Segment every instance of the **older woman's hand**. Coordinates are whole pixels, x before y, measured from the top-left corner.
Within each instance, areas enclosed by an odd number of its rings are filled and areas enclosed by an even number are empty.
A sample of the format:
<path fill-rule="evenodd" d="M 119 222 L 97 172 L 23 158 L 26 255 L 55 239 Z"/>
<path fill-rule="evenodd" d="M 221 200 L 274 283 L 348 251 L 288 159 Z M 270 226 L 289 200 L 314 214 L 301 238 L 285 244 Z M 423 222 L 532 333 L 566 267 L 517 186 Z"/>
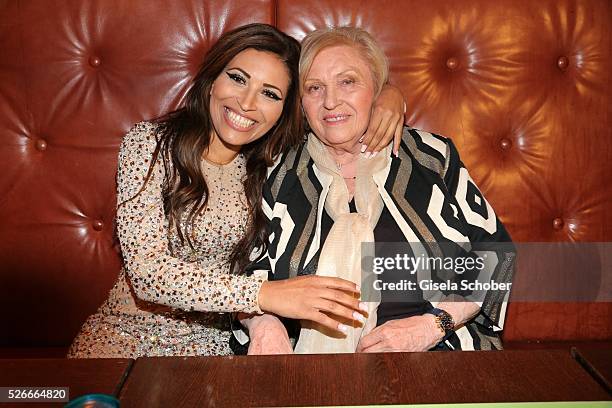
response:
<path fill-rule="evenodd" d="M 265 314 L 252 316 L 245 319 L 241 319 L 241 323 L 248 328 L 250 340 L 248 351 L 248 355 L 293 354 L 293 349 L 290 342 L 286 329 L 280 320 L 276 316 Z"/>
<path fill-rule="evenodd" d="M 397 352 L 401 351 L 412 352 L 426 351 L 430 349 L 443 339 L 444 334 L 438 327 L 435 321 L 435 317 L 430 314 L 389 321 L 378 327 L 362 338 L 359 343 L 356 352 Z"/>
<path fill-rule="evenodd" d="M 361 151 L 372 152 L 378 152 L 387 146 L 393 140 L 394 141 L 393 150 L 394 154 L 397 154 L 401 140 L 404 122 L 405 104 L 403 96 L 398 88 L 387 84 L 383 88 L 380 94 L 373 105 L 371 118 L 366 132 L 360 141 L 367 149 Z"/>

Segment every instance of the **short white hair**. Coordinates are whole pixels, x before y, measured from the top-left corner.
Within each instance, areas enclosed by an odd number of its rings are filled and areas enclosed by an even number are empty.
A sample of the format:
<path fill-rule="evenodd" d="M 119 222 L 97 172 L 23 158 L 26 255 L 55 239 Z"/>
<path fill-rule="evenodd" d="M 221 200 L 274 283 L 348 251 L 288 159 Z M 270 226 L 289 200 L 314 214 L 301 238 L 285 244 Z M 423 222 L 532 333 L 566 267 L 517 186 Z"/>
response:
<path fill-rule="evenodd" d="M 354 27 L 333 27 L 329 28 L 318 29 L 308 34 L 303 40 L 299 63 L 300 90 L 303 92 L 305 78 L 309 71 L 316 56 L 323 50 L 330 47 L 346 45 L 355 48 L 365 60 L 370 69 L 374 85 L 375 95 L 378 95 L 387 81 L 389 72 L 388 63 L 385 53 L 373 37 L 366 31 L 360 28 Z"/>

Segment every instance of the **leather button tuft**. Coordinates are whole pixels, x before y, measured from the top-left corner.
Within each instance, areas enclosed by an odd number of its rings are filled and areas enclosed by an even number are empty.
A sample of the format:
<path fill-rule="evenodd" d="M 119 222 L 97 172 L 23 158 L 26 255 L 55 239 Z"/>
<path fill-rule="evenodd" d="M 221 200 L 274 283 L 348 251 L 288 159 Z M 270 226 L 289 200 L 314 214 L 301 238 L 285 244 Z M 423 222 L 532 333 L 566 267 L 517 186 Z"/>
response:
<path fill-rule="evenodd" d="M 563 70 L 567 69 L 569 65 L 569 61 L 568 57 L 564 56 L 560 56 L 557 61 L 557 65 L 559 69 Z"/>
<path fill-rule="evenodd" d="M 459 65 L 459 63 L 458 59 L 454 57 L 451 57 L 447 59 L 446 64 L 447 68 L 452 71 L 457 69 Z"/>
<path fill-rule="evenodd" d="M 89 59 L 89 61 L 90 65 L 94 67 L 98 67 L 101 63 L 101 59 L 99 57 L 95 56 L 91 56 Z"/>
<path fill-rule="evenodd" d="M 502 149 L 507 150 L 512 146 L 512 142 L 507 138 L 502 138 L 500 142 L 500 145 Z"/>
<path fill-rule="evenodd" d="M 93 226 L 94 230 L 99 231 L 101 231 L 103 229 L 104 225 L 103 221 L 99 220 L 96 220 L 93 222 Z"/>
<path fill-rule="evenodd" d="M 557 230 L 559 230 L 563 228 L 564 224 L 564 222 L 562 218 L 561 218 L 558 217 L 553 220 L 553 228 Z"/>
<path fill-rule="evenodd" d="M 37 150 L 41 151 L 45 151 L 47 148 L 47 142 L 43 139 L 39 139 L 38 141 L 37 139 L 35 146 Z"/>

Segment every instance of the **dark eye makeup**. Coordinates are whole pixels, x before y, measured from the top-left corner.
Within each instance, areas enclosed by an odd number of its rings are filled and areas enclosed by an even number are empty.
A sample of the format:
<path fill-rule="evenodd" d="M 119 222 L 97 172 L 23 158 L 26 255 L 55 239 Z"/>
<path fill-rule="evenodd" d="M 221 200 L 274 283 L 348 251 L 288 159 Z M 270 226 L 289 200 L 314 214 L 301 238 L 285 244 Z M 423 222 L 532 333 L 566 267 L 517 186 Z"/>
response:
<path fill-rule="evenodd" d="M 247 81 L 245 77 L 242 74 L 234 72 L 226 71 L 226 73 L 231 80 L 241 85 L 246 85 Z M 279 101 L 283 98 L 275 92 L 269 89 L 265 89 L 261 92 L 266 97 L 275 101 Z"/>
<path fill-rule="evenodd" d="M 241 75 L 237 73 L 230 72 L 226 72 L 226 73 L 231 80 L 240 84 L 246 84 L 246 79 Z"/>
<path fill-rule="evenodd" d="M 262 93 L 267 97 L 271 99 L 276 101 L 280 101 L 282 98 L 274 92 L 268 89 L 264 89 Z"/>

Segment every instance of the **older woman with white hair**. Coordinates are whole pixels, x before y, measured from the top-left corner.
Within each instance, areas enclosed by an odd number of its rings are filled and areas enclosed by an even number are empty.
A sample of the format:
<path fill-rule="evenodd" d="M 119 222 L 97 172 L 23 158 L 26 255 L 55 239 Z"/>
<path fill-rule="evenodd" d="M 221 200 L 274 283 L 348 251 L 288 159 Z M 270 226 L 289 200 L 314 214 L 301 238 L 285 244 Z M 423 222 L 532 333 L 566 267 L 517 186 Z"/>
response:
<path fill-rule="evenodd" d="M 372 292 L 372 281 L 363 280 L 364 243 L 389 243 L 404 243 L 412 260 L 434 260 L 430 266 L 412 271 L 388 264 L 392 271 L 376 277 L 377 289 L 399 287 L 388 284 L 404 282 L 406 298 L 384 291 L 362 305 L 369 315 L 366 321 L 356 312 L 354 321 L 340 324 L 336 333 L 307 322 L 283 322 L 270 315 L 242 316 L 241 321 L 250 334 L 249 354 L 291 353 L 361 352 L 491 349 L 501 349 L 499 333 L 503 328 L 505 309 L 512 277 L 515 253 L 512 245 L 495 245 L 510 242 L 509 235 L 468 174 L 451 140 L 405 126 L 399 154 L 392 154 L 391 145 L 372 158 L 362 152 L 360 140 L 368 127 L 373 103 L 387 79 L 388 67 L 383 51 L 365 30 L 349 27 L 316 30 L 304 38 L 300 60 L 300 83 L 303 107 L 310 129 L 306 144 L 280 158 L 272 170 L 265 187 L 264 205 L 269 221 L 269 248 L 250 267 L 251 272 L 268 271 L 269 279 L 280 280 L 296 276 L 313 274 L 344 277 L 362 285 L 362 300 L 366 292 Z M 461 277 L 488 288 L 495 282 L 501 290 L 463 290 L 452 286 Z M 234 348 L 249 341 L 242 331 L 235 330 Z M 464 274 L 467 259 L 472 259 L 473 271 Z M 476 251 L 481 243 L 487 243 L 487 251 Z M 298 337 L 297 344 L 291 344 L 290 338 Z"/>

